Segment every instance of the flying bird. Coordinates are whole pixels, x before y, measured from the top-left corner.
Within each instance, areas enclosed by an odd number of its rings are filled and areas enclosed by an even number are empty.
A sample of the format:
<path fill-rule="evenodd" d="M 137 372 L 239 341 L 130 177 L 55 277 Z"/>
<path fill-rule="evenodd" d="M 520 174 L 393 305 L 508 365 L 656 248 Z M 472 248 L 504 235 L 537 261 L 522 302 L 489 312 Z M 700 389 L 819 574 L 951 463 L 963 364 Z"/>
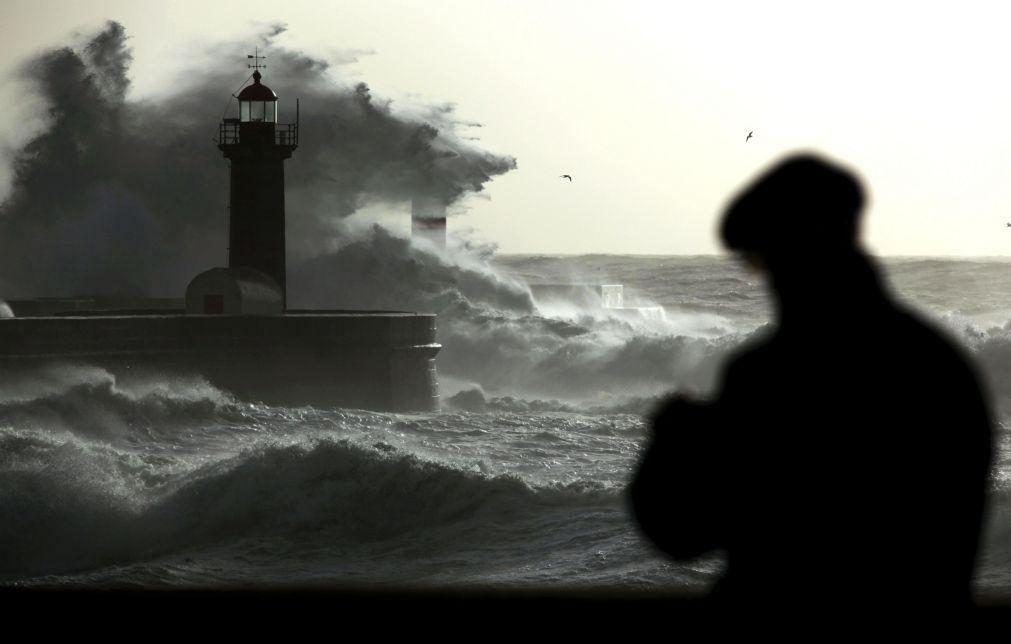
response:
<path fill-rule="evenodd" d="M 746 138 L 746 142 L 751 139 L 753 135 L 753 131 L 751 131 Z"/>
<path fill-rule="evenodd" d="M 567 174 L 562 174 L 564 175 L 560 175 L 560 178 L 565 178 L 572 182 L 572 178 L 571 176 Z"/>

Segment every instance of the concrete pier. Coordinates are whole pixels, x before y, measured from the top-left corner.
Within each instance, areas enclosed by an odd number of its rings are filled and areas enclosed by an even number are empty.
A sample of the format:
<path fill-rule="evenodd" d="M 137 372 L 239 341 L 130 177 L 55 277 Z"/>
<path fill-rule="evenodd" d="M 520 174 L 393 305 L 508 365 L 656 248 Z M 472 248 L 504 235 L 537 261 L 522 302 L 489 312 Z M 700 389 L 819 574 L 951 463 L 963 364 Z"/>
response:
<path fill-rule="evenodd" d="M 80 362 L 106 367 L 112 371 L 148 369 L 177 373 L 196 373 L 241 398 L 288 405 L 310 404 L 387 411 L 431 411 L 439 408 L 439 395 L 434 360 L 441 346 L 435 342 L 435 315 L 399 312 L 309 311 L 270 316 L 190 315 L 126 315 L 104 314 L 0 319 L 0 366 L 16 367 L 30 364 Z"/>

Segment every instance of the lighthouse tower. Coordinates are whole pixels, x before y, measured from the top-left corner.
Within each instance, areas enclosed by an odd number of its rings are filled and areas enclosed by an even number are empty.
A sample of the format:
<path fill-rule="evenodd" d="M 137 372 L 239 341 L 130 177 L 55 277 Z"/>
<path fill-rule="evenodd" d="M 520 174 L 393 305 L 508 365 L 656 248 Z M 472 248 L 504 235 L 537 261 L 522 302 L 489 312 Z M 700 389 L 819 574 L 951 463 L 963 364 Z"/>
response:
<path fill-rule="evenodd" d="M 238 118 L 225 118 L 220 125 L 218 146 L 230 163 L 229 269 L 254 269 L 275 281 L 281 292 L 282 310 L 286 309 L 286 259 L 284 161 L 291 157 L 298 144 L 298 112 L 296 106 L 296 123 L 279 124 L 278 96 L 262 82 L 260 57 L 256 55 L 252 82 L 238 94 Z"/>

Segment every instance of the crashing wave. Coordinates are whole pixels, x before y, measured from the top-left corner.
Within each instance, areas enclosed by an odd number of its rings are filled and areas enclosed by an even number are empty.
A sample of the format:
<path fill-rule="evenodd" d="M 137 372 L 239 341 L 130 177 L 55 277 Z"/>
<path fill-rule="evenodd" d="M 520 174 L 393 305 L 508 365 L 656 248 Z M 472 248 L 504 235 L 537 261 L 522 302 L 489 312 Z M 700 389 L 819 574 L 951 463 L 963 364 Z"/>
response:
<path fill-rule="evenodd" d="M 285 536 L 325 530 L 329 538 L 350 547 L 436 527 L 457 526 L 457 530 L 478 530 L 552 510 L 619 502 L 618 492 L 585 482 L 533 486 L 514 475 L 490 475 L 423 459 L 384 444 L 365 446 L 345 440 L 286 444 L 267 443 L 222 460 L 168 477 L 165 472 L 186 469 L 182 461 L 116 450 L 107 445 L 78 440 L 61 441 L 21 430 L 0 433 L 0 442 L 7 460 L 0 482 L 0 575 L 54 574 L 164 555 L 191 547 L 260 536 Z"/>

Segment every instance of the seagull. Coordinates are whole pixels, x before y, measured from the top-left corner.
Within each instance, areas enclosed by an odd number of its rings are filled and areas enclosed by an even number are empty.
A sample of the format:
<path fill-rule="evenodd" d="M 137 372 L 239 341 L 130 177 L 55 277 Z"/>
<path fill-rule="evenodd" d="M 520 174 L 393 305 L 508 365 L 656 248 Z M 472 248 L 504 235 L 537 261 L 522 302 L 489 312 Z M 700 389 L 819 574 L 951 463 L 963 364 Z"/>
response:
<path fill-rule="evenodd" d="M 751 139 L 753 135 L 753 131 L 750 131 L 746 139 L 746 142 Z"/>
<path fill-rule="evenodd" d="M 567 174 L 562 174 L 564 175 L 560 175 L 560 178 L 565 178 L 572 182 L 572 178 L 571 176 Z"/>

